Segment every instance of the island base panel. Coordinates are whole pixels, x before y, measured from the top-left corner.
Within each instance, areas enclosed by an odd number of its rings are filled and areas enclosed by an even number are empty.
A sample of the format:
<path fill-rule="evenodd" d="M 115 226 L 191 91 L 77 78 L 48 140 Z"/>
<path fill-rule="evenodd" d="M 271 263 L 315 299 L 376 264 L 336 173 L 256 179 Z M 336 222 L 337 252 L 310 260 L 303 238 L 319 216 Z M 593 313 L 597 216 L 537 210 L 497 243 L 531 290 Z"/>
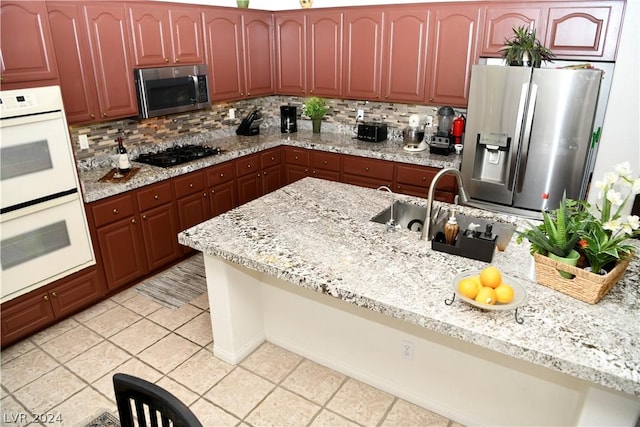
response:
<path fill-rule="evenodd" d="M 422 328 L 289 283 L 206 254 L 205 261 L 215 341 L 214 354 L 229 363 L 238 363 L 264 339 L 309 359 L 456 421 L 468 425 L 592 425 L 596 419 L 599 425 L 634 425 L 640 412 L 640 401 L 627 394 L 607 389 L 571 376 Z M 413 344 L 413 355 L 408 358 L 403 355 L 402 347 L 405 342 Z"/>

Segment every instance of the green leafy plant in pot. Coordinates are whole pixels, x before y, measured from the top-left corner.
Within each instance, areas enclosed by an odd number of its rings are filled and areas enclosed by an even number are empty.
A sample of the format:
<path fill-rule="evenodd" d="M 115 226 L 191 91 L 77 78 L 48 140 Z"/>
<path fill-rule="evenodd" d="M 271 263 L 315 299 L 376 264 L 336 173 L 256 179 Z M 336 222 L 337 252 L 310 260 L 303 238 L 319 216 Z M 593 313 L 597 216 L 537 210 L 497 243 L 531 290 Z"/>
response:
<path fill-rule="evenodd" d="M 512 28 L 514 35 L 509 39 L 505 39 L 505 46 L 501 49 L 502 55 L 508 65 L 523 66 L 531 66 L 538 69 L 541 65 L 542 61 L 552 61 L 555 57 L 551 50 L 543 46 L 537 38 L 535 29 L 520 26 Z"/>
<path fill-rule="evenodd" d="M 577 244 L 586 226 L 585 219 L 589 216 L 588 212 L 584 211 L 579 203 L 567 198 L 565 193 L 559 207 L 550 212 L 542 211 L 543 220 L 541 224 L 535 225 L 529 222 L 529 229 L 522 231 L 517 231 L 517 242 L 521 243 L 525 238 L 529 241 L 531 254 L 537 253 L 570 265 L 576 266 L 580 256 L 579 252 L 575 250 Z M 564 278 L 573 278 L 571 274 L 559 270 L 559 272 Z"/>
<path fill-rule="evenodd" d="M 313 96 L 315 97 L 307 98 L 303 106 L 303 113 L 312 119 L 313 125 L 313 133 L 320 133 L 321 120 L 325 115 L 328 109 L 325 100 L 322 98 Z"/>

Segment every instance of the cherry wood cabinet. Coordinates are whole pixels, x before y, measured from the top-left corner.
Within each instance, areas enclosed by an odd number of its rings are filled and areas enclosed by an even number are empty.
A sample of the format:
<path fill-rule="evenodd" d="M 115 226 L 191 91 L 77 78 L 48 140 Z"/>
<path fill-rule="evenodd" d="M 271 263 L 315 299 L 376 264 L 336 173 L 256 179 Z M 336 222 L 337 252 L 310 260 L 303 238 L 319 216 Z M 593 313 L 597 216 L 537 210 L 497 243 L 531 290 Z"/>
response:
<path fill-rule="evenodd" d="M 312 168 L 311 172 L 311 176 L 322 179 L 339 182 L 341 178 L 340 174 L 341 168 L 341 160 L 342 156 L 340 154 L 317 151 L 311 151 L 311 164 Z"/>
<path fill-rule="evenodd" d="M 163 182 L 158 184 L 151 185 L 137 191 L 137 198 L 144 242 L 145 252 L 149 271 L 153 271 L 179 258 L 183 253 L 177 241 L 177 234 L 179 229 L 170 182 Z"/>
<path fill-rule="evenodd" d="M 43 287 L 37 290 L 11 300 L 3 304 L 0 311 L 1 317 L 1 338 L 3 348 L 50 325 L 66 317 L 79 311 L 101 299 L 105 293 L 100 274 L 96 266 L 92 266 Z"/>
<path fill-rule="evenodd" d="M 289 184 L 311 175 L 311 151 L 306 149 L 295 147 L 285 147 L 285 184 Z"/>
<path fill-rule="evenodd" d="M 54 85 L 58 84 L 58 72 L 45 1 L 11 1 L 5 0 L 0 3 L 0 80 L 4 90 L 26 87 Z"/>
<path fill-rule="evenodd" d="M 372 188 L 377 188 L 381 186 L 393 187 L 394 162 L 346 155 L 343 158 L 343 182 L 360 186 Z"/>
<path fill-rule="evenodd" d="M 352 10 L 347 9 L 344 14 L 344 43 L 343 47 L 344 83 L 343 97 L 350 99 L 364 99 L 379 100 L 381 96 L 383 40 L 383 12 L 378 8 L 360 8 Z"/>
<path fill-rule="evenodd" d="M 49 21 L 60 74 L 60 83 L 67 121 L 71 124 L 94 121 L 101 116 L 100 109 L 89 44 L 89 40 L 81 3 L 65 1 L 47 2 Z"/>
<path fill-rule="evenodd" d="M 383 76 L 383 95 L 385 100 L 390 100 L 406 102 L 423 102 L 425 97 L 427 65 L 429 9 L 425 6 L 414 6 L 410 7 L 398 7 L 385 12 L 385 40 Z"/>
<path fill-rule="evenodd" d="M 342 90 L 343 64 L 342 60 L 343 32 L 343 13 L 339 11 L 318 9 L 307 15 L 307 46 L 306 55 L 307 93 L 319 96 L 341 96 Z"/>
<path fill-rule="evenodd" d="M 100 109 L 100 118 L 105 120 L 136 115 L 138 114 L 137 102 L 132 75 L 133 69 L 130 58 L 129 28 L 127 24 L 125 7 L 123 3 L 114 3 L 92 2 L 83 6 L 89 38 L 89 44 Z"/>
<path fill-rule="evenodd" d="M 148 270 L 146 262 L 144 242 L 137 215 L 134 198 L 134 191 L 122 195 L 114 196 L 104 200 L 93 203 L 91 208 L 97 239 L 97 246 L 99 250 L 108 290 L 114 290 L 123 286 L 146 274 Z"/>
<path fill-rule="evenodd" d="M 242 23 L 244 47 L 245 85 L 245 93 L 246 97 L 255 97 L 259 96 L 270 95 L 274 93 L 274 62 L 273 47 L 274 43 L 272 17 L 271 12 L 255 11 L 242 14 Z"/>
<path fill-rule="evenodd" d="M 482 12 L 482 7 L 472 3 L 459 3 L 455 5 L 440 5 L 432 10 L 432 20 L 430 40 L 431 51 L 429 55 L 429 66 L 430 74 L 427 92 L 427 100 L 429 104 L 459 106 L 467 106 L 472 65 L 478 62 L 479 55 L 478 42 Z"/>
<path fill-rule="evenodd" d="M 242 26 L 241 15 L 236 11 L 223 8 L 207 8 L 202 13 L 205 49 L 205 60 L 208 65 L 209 79 L 209 90 L 212 101 L 238 99 L 244 97 L 245 91 L 244 51 L 242 39 Z"/>
<path fill-rule="evenodd" d="M 198 7 L 170 5 L 142 3 L 128 3 L 127 7 L 131 26 L 133 57 L 136 66 L 163 66 L 169 64 L 181 64 L 200 63 L 204 62 L 204 56 L 202 32 L 202 27 Z"/>
<path fill-rule="evenodd" d="M 289 94 L 303 96 L 307 91 L 307 77 L 306 68 L 307 60 L 306 56 L 307 52 L 307 41 L 306 14 L 298 12 L 296 13 L 286 13 L 278 14 L 275 18 L 275 49 L 276 79 L 275 90 L 281 94 Z"/>
<path fill-rule="evenodd" d="M 198 171 L 172 179 L 176 198 L 176 204 L 178 215 L 179 230 L 182 231 L 207 220 L 210 216 L 210 210 L 209 195 L 206 180 L 206 175 L 204 171 Z M 182 246 L 182 251 L 185 253 L 194 251 L 191 247 Z"/>
<path fill-rule="evenodd" d="M 235 165 L 234 161 L 230 161 L 214 166 L 207 169 L 206 174 L 209 193 L 210 211 L 211 217 L 221 214 L 234 208 L 238 205 L 236 193 L 235 172 Z"/>
<path fill-rule="evenodd" d="M 495 57 L 501 57 L 501 50 L 504 46 L 505 39 L 509 39 L 513 37 L 513 28 L 523 26 L 527 28 L 532 28 L 536 30 L 536 35 L 539 40 L 544 41 L 546 32 L 546 18 L 547 12 L 546 8 L 539 6 L 527 5 L 522 3 L 512 4 L 497 5 L 486 6 L 483 32 L 480 52 L 480 56 Z"/>
<path fill-rule="evenodd" d="M 433 179 L 440 169 L 426 166 L 398 164 L 396 167 L 395 186 L 394 191 L 405 194 L 423 198 L 427 198 L 429 187 Z M 455 195 L 457 194 L 457 183 L 455 178 L 451 175 L 446 175 L 441 178 L 435 192 L 435 199 L 438 200 L 453 203 Z"/>
<path fill-rule="evenodd" d="M 242 157 L 236 160 L 236 178 L 239 205 L 246 203 L 283 186 L 282 165 L 282 156 L 280 147 L 276 147 L 259 153 Z"/>
<path fill-rule="evenodd" d="M 615 60 L 624 7 L 624 3 L 620 1 L 593 1 L 573 4 L 560 5 L 552 4 L 549 8 L 549 13 L 547 22 L 545 46 L 549 48 L 559 57 L 569 59 L 602 60 Z"/>

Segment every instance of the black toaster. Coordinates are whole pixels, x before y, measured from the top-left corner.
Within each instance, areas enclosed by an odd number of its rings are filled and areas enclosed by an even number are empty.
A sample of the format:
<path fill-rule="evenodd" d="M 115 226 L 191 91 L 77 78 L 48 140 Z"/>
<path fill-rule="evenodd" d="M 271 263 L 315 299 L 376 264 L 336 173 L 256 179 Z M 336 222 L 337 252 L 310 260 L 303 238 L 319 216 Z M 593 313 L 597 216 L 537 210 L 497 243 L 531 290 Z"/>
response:
<path fill-rule="evenodd" d="M 357 133 L 357 139 L 360 140 L 372 142 L 379 142 L 387 139 L 387 125 L 382 123 L 362 123 L 358 124 Z"/>

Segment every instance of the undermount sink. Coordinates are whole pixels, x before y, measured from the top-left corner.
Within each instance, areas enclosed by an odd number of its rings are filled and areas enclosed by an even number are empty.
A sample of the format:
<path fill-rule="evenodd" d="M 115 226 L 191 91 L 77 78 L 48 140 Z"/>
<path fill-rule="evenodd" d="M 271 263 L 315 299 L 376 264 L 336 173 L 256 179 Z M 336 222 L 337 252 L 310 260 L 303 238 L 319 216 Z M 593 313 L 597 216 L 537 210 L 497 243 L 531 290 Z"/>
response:
<path fill-rule="evenodd" d="M 460 213 L 456 213 L 456 218 L 460 228 L 460 233 L 468 229 L 470 224 L 479 224 L 478 231 L 484 231 L 487 225 L 491 224 L 493 234 L 497 236 L 496 245 L 500 251 L 505 250 L 515 231 L 516 227 L 510 224 L 487 220 Z M 412 231 L 421 232 L 426 214 L 426 207 L 424 207 L 401 201 L 395 201 L 393 204 L 393 214 L 395 222 L 400 228 L 407 229 Z M 443 227 L 450 215 L 449 209 L 442 209 L 434 208 L 432 215 L 434 221 L 432 228 L 434 235 L 439 231 L 443 231 Z M 372 217 L 371 221 L 382 224 L 386 224 L 391 218 L 391 206 Z"/>

